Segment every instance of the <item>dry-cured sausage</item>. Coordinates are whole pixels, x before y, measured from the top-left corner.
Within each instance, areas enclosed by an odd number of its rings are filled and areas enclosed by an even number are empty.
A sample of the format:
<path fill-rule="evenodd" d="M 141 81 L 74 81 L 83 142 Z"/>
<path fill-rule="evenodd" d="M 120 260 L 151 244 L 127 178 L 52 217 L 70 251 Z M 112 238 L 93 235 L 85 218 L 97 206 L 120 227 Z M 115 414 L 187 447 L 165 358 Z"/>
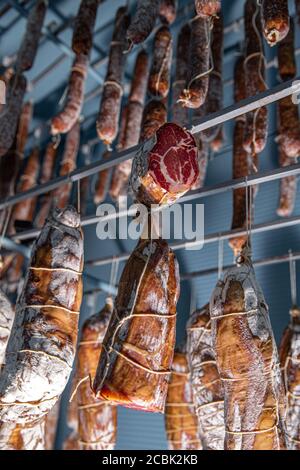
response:
<path fill-rule="evenodd" d="M 290 24 L 290 29 L 288 35 L 279 43 L 278 48 L 278 69 L 280 76 L 283 81 L 292 79 L 292 78 L 296 77 L 297 71 L 296 59 L 295 54 L 295 47 L 294 43 L 295 39 L 294 28 L 294 21 L 291 17 Z"/>
<path fill-rule="evenodd" d="M 122 274 L 112 316 L 103 344 L 93 388 L 97 396 L 127 407 L 155 412 L 163 412 L 166 398 L 175 343 L 176 307 L 179 294 L 179 280 L 178 265 L 173 252 L 165 241 L 161 239 L 149 240 L 141 239 L 127 262 Z"/>
<path fill-rule="evenodd" d="M 25 424 L 41 418 L 54 406 L 66 386 L 71 372 L 76 350 L 78 321 L 82 295 L 83 235 L 80 226 L 80 217 L 74 208 L 70 206 L 62 211 L 55 210 L 48 219 L 33 246 L 30 262 L 23 288 L 16 305 L 16 317 L 6 350 L 5 365 L 2 371 L 0 387 L 0 420 L 5 422 Z"/>
<path fill-rule="evenodd" d="M 221 0 L 195 0 L 195 7 L 197 14 L 197 15 L 205 17 L 217 16 L 221 9 Z"/>
<path fill-rule="evenodd" d="M 102 0 L 82 0 L 75 20 L 73 36 L 72 41 L 72 48 L 75 54 L 84 54 L 85 56 L 89 56 L 93 43 L 93 32 L 96 20 L 98 6 Z"/>
<path fill-rule="evenodd" d="M 190 371 L 190 377 L 196 412 L 199 423 L 199 433 L 203 446 L 204 450 L 223 450 L 225 433 L 224 422 L 224 395 L 222 383 L 217 368 L 215 353 L 212 343 L 211 320 L 210 322 L 209 303 L 202 308 L 193 312 L 187 323 L 187 352 Z"/>
<path fill-rule="evenodd" d="M 219 281 L 212 295 L 210 303 L 210 310 L 212 329 L 213 346 L 215 350 L 218 370 L 222 381 L 224 392 L 225 441 L 225 450 L 280 450 L 285 447 L 284 422 L 284 416 L 285 398 L 276 344 L 274 339 L 267 306 L 261 290 L 256 280 L 254 270 L 248 253 L 245 249 L 239 259 L 237 265 L 226 272 L 223 280 Z"/>
<path fill-rule="evenodd" d="M 273 46 L 285 38 L 289 31 L 289 27 L 290 25 L 289 21 L 288 0 L 262 0 L 262 20 L 263 30 L 265 38 L 270 46 Z"/>
<path fill-rule="evenodd" d="M 126 58 L 126 54 L 124 54 L 126 38 L 126 31 L 130 20 L 126 7 L 120 7 L 116 14 L 114 29 L 109 56 L 109 61 L 105 80 L 100 108 L 97 120 L 97 130 L 99 138 L 106 144 L 109 145 L 114 141 L 118 133 L 118 128 L 123 90 L 123 77 Z"/>
<path fill-rule="evenodd" d="M 149 77 L 148 90 L 153 96 L 161 98 L 166 98 L 169 92 L 171 67 L 173 44 L 172 35 L 168 26 L 164 25 L 156 32 L 153 47 L 153 59 Z"/>
<path fill-rule="evenodd" d="M 159 8 L 160 0 L 138 0 L 135 14 L 129 27 L 127 33 L 127 38 L 131 44 L 138 44 L 144 42 L 153 30 L 157 18 L 159 13 Z"/>
<path fill-rule="evenodd" d="M 177 0 L 160 0 L 159 13 L 160 19 L 162 23 L 171 24 L 175 21 L 176 17 L 177 7 Z"/>
<path fill-rule="evenodd" d="M 69 132 L 79 119 L 83 104 L 84 98 L 84 92 L 85 80 L 87 75 L 88 57 L 82 54 L 75 57 L 70 76 L 64 108 L 61 112 L 52 119 L 51 124 L 51 131 L 52 135 Z"/>
<path fill-rule="evenodd" d="M 178 100 L 186 83 L 186 78 L 188 73 L 189 67 L 189 56 L 187 52 L 189 49 L 190 43 L 191 29 L 189 23 L 186 23 L 181 29 L 178 35 L 176 56 L 176 60 L 175 79 L 172 86 L 172 121 L 181 126 L 186 126 L 188 123 L 188 108 L 183 106 Z"/>
<path fill-rule="evenodd" d="M 186 354 L 182 351 L 175 351 L 173 360 L 171 377 L 168 389 L 165 411 L 165 424 L 167 437 L 170 450 L 202 450 L 202 445 L 199 436 L 198 422 L 195 409 L 191 384 L 189 378 L 189 369 Z"/>

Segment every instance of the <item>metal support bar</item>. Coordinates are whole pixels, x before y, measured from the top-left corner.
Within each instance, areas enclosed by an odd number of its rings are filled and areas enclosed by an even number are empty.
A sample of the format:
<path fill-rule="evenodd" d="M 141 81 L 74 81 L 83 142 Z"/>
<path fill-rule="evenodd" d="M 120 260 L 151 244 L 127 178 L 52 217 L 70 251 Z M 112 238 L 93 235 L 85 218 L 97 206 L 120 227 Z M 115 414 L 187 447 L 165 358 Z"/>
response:
<path fill-rule="evenodd" d="M 300 260 L 300 252 L 296 252 L 291 255 L 289 254 L 279 256 L 271 257 L 253 261 L 253 265 L 255 268 L 259 267 L 270 266 L 288 262 L 291 260 L 295 261 Z M 212 274 L 216 274 L 218 272 L 218 268 L 211 268 L 205 270 L 197 271 L 181 275 L 181 281 L 189 281 L 195 278 L 207 276 Z M 224 267 L 224 272 L 231 268 L 235 266 L 233 263 L 232 265 L 228 265 Z"/>
<path fill-rule="evenodd" d="M 258 224 L 252 227 L 251 232 L 252 235 L 269 231 L 295 226 L 300 224 L 300 216 L 295 217 L 291 217 L 284 220 L 278 220 L 266 223 Z M 204 244 L 219 242 L 221 240 L 229 240 L 230 238 L 244 236 L 248 234 L 247 230 L 230 230 L 228 231 L 220 232 L 207 235 L 204 240 Z M 102 266 L 110 264 L 114 261 L 120 261 L 118 262 L 126 261 L 129 257 L 131 253 L 124 253 L 122 254 L 103 258 L 96 260 L 90 260 L 85 263 L 86 266 Z M 172 244 L 171 246 L 172 250 L 176 251 L 182 249 L 190 249 L 195 248 L 203 242 L 199 241 L 193 241 L 187 242 L 185 241 Z"/>
<path fill-rule="evenodd" d="M 26 246 L 15 242 L 10 238 L 6 238 L 8 237 L 1 236 L 0 239 L 0 246 L 5 249 L 11 251 L 16 252 L 22 254 L 25 258 L 29 258 L 31 250 Z"/>
<path fill-rule="evenodd" d="M 291 80 L 281 84 L 269 90 L 230 106 L 218 112 L 209 115 L 199 120 L 198 124 L 194 125 L 191 130 L 192 135 L 200 132 L 237 117 L 290 95 L 300 91 L 300 78 L 297 86 L 293 85 L 296 80 Z M 37 186 L 27 191 L 10 197 L 5 200 L 0 201 L 0 210 L 32 197 L 44 194 L 57 188 L 66 183 L 74 182 L 93 175 L 106 169 L 111 168 L 133 157 L 142 146 L 141 144 L 120 152 L 113 152 L 109 160 L 93 162 L 75 170 L 68 175 L 59 177 L 52 180 L 47 183 Z M 241 186 L 237 187 L 243 187 L 245 181 L 241 180 Z M 236 187 L 227 189 L 238 189 Z M 294 168 L 299 167 L 296 164 Z"/>
<path fill-rule="evenodd" d="M 287 177 L 300 175 L 300 164 L 290 166 L 268 171 L 253 175 L 251 175 L 247 178 L 242 178 L 231 180 L 218 184 L 192 191 L 179 199 L 177 203 L 183 203 L 198 199 L 217 195 L 229 191 L 244 188 L 247 186 L 252 186 L 278 180 L 284 177 Z M 38 229 L 30 229 L 12 236 L 12 239 L 21 241 L 36 238 L 41 231 Z M 102 222 L 105 222 L 119 218 L 132 216 L 136 216 L 136 210 L 124 210 L 102 217 Z M 98 216 L 93 215 L 82 219 L 82 226 L 89 226 L 98 223 L 100 219 Z M 6 207 L 4 202 L 0 203 L 0 210 Z M 6 202 L 10 202 L 12 198 L 8 198 Z M 20 193 L 21 197 L 26 193 Z M 12 197 L 17 198 L 18 194 Z M 38 194 L 34 193 L 34 197 Z M 13 204 L 16 203 L 15 198 Z"/>

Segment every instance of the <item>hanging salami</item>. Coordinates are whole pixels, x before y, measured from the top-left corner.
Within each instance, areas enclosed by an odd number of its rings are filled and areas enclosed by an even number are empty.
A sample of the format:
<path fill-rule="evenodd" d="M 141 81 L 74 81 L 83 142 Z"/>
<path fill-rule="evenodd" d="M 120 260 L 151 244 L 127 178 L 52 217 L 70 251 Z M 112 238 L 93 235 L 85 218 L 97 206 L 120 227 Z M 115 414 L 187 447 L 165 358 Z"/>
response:
<path fill-rule="evenodd" d="M 18 72 L 23 72 L 31 69 L 34 63 L 36 55 L 38 50 L 39 42 L 41 35 L 48 4 L 48 0 L 37 0 L 29 14 L 27 22 L 26 31 L 21 43 L 18 53 L 16 63 L 16 67 Z"/>
<path fill-rule="evenodd" d="M 109 145 L 114 141 L 118 133 L 118 128 L 123 90 L 123 79 L 126 57 L 124 53 L 126 46 L 126 32 L 130 19 L 126 7 L 120 7 L 116 13 L 115 22 L 112 40 L 110 48 L 109 61 L 103 90 L 101 103 L 97 121 L 97 130 L 99 138 L 106 144 Z"/>
<path fill-rule="evenodd" d="M 286 425 L 286 435 L 289 450 L 300 450 L 300 397 L 299 393 L 300 373 L 300 351 L 299 347 L 300 343 L 300 332 L 299 328 L 300 322 L 300 310 L 295 306 L 291 311 L 291 318 L 289 326 L 285 329 L 280 346 L 280 360 L 283 374 L 283 378 L 285 385 L 287 400 Z"/>
<path fill-rule="evenodd" d="M 15 191 L 15 186 L 17 177 L 19 172 L 21 157 L 16 148 L 16 139 L 11 149 L 4 155 L 0 159 L 0 199 L 2 200 L 10 196 L 14 195 Z M 0 211 L 0 233 L 3 234 L 7 223 L 7 218 L 10 213 L 10 209 L 5 209 Z"/>
<path fill-rule="evenodd" d="M 81 0 L 80 6 L 77 14 L 74 26 L 73 36 L 72 43 L 72 48 L 75 54 L 89 56 L 92 48 L 93 42 L 93 33 L 96 20 L 98 6 L 102 0 Z"/>
<path fill-rule="evenodd" d="M 133 147 L 138 144 L 140 137 L 145 98 L 147 89 L 148 71 L 148 56 L 146 52 L 142 50 L 137 57 L 135 67 L 128 103 L 121 119 L 121 126 L 120 128 L 118 150 L 123 150 Z M 110 192 L 111 197 L 115 200 L 121 195 L 126 192 L 128 181 L 131 172 L 132 160 L 127 160 L 116 167 L 113 174 Z"/>
<path fill-rule="evenodd" d="M 131 186 L 138 202 L 142 203 L 148 206 L 152 204 L 171 204 L 188 191 L 196 182 L 199 174 L 198 159 L 198 152 L 195 140 L 191 134 L 174 123 L 167 123 L 159 128 L 153 138 L 146 142 L 134 157 L 131 178 Z"/>
<path fill-rule="evenodd" d="M 122 163 L 114 168 L 109 189 L 109 193 L 112 199 L 116 201 L 121 194 L 121 192 L 125 189 L 128 178 L 127 174 L 131 169 L 131 159 L 130 162 L 130 170 L 128 170 L 127 161 Z M 125 144 L 125 140 L 126 130 L 128 119 L 128 105 L 125 105 L 122 110 L 120 124 L 117 147 L 118 151 L 123 151 Z M 100 188 L 100 195 L 103 191 L 103 196 L 107 197 L 104 188 L 105 188 L 104 183 L 106 183 L 109 178 L 110 173 L 101 177 L 101 172 L 99 176 Z M 102 183 L 101 178 L 104 178 Z"/>
<path fill-rule="evenodd" d="M 54 174 L 54 170 L 57 154 L 57 143 L 52 141 L 47 145 L 42 165 L 40 179 L 40 183 L 44 184 L 51 180 Z M 44 225 L 46 219 L 50 211 L 51 206 L 52 202 L 52 196 L 51 192 L 41 195 L 40 201 L 39 210 L 35 219 L 35 225 L 40 228 Z"/>
<path fill-rule="evenodd" d="M 175 351 L 173 360 L 171 377 L 168 389 L 165 411 L 165 424 L 168 443 L 170 450 L 202 450 L 201 442 L 198 433 L 198 423 L 193 400 L 193 395 L 191 385 L 189 379 L 189 371 L 186 354 L 180 351 Z"/>
<path fill-rule="evenodd" d="M 288 0 L 262 0 L 262 21 L 264 37 L 270 46 L 273 46 L 284 39 L 288 33 L 290 24 L 289 21 Z"/>
<path fill-rule="evenodd" d="M 6 363 L 1 374 L 0 393 L 0 420 L 5 422 L 25 424 L 40 418 L 54 406 L 66 386 L 72 367 L 76 349 L 78 320 L 82 295 L 83 239 L 79 216 L 73 207 L 69 206 L 63 211 L 56 210 L 48 219 L 34 245 L 23 289 L 16 306 L 16 317 L 6 351 Z"/>
<path fill-rule="evenodd" d="M 195 7 L 197 14 L 197 15 L 205 17 L 210 17 L 218 15 L 221 9 L 221 0 L 195 0 Z"/>
<path fill-rule="evenodd" d="M 291 158 L 297 158 L 300 154 L 300 125 L 299 118 L 298 105 L 294 104 L 290 96 L 289 96 L 278 101 L 278 135 L 277 139 L 286 155 Z"/>
<path fill-rule="evenodd" d="M 154 96 L 160 98 L 166 98 L 169 92 L 170 84 L 170 79 L 173 44 L 172 35 L 168 27 L 169 26 L 163 26 L 156 32 L 153 47 L 153 60 L 149 76 L 148 91 Z"/>
<path fill-rule="evenodd" d="M 58 401 L 49 412 L 44 419 L 45 423 L 45 430 L 44 434 L 45 438 L 45 450 L 54 450 L 58 423 L 60 408 L 60 401 Z"/>
<path fill-rule="evenodd" d="M 5 354 L 7 345 L 15 315 L 14 310 L 9 300 L 3 292 L 4 291 L 0 290 L 0 371 L 5 361 Z"/>
<path fill-rule="evenodd" d="M 177 44 L 176 59 L 175 80 L 172 87 L 172 121 L 181 126 L 186 126 L 188 123 L 188 108 L 184 106 L 178 101 L 186 82 L 186 78 L 188 74 L 189 66 L 189 57 L 187 51 L 189 50 L 190 44 L 191 29 L 189 24 L 187 22 L 181 29 L 178 36 Z"/>
<path fill-rule="evenodd" d="M 295 207 L 297 191 L 297 176 L 289 176 L 281 179 L 280 184 L 280 194 L 279 205 L 277 209 L 277 214 L 282 217 L 289 217 L 293 212 Z M 293 160 L 287 156 L 282 147 L 279 143 L 278 149 L 279 153 L 279 163 L 281 167 L 289 166 L 293 163 L 297 164 L 297 159 Z"/>
<path fill-rule="evenodd" d="M 76 164 L 78 153 L 80 141 L 80 124 L 78 121 L 69 132 L 66 138 L 65 147 L 60 169 L 59 175 L 62 176 L 68 175 L 70 173 L 76 168 Z M 56 206 L 62 210 L 67 205 L 69 201 L 72 188 L 72 183 L 66 183 L 55 190 L 53 196 L 56 201 Z"/>
<path fill-rule="evenodd" d="M 265 80 L 265 61 L 263 47 L 261 27 L 261 23 L 258 6 L 256 0 L 247 0 L 245 6 L 245 21 L 246 43 L 246 55 L 244 63 L 244 75 L 246 90 L 246 98 L 253 96 L 266 90 L 267 86 Z M 252 155 L 261 153 L 264 149 L 266 145 L 268 132 L 268 111 L 266 105 L 247 114 L 244 142 L 244 147 L 247 152 Z"/>
<path fill-rule="evenodd" d="M 219 281 L 213 293 L 210 304 L 210 312 L 212 324 L 212 335 L 218 370 L 224 387 L 225 438 L 225 450 L 279 450 L 285 447 L 285 440 L 283 423 L 285 399 L 276 345 L 273 335 L 266 303 L 261 290 L 257 283 L 251 261 L 245 250 L 240 257 L 238 265 L 225 273 L 224 280 Z"/>
<path fill-rule="evenodd" d="M 139 44 L 145 41 L 152 31 L 155 25 L 157 18 L 159 14 L 159 10 L 160 0 L 138 0 L 135 13 L 127 32 L 127 38 L 131 44 Z"/>
<path fill-rule="evenodd" d="M 32 101 L 28 101 L 23 105 L 19 121 L 17 133 L 17 138 L 16 147 L 18 152 L 22 155 L 24 155 L 25 147 L 26 145 L 29 132 L 29 129 L 33 114 L 33 103 Z"/>
<path fill-rule="evenodd" d="M 211 34 L 210 27 L 210 21 L 209 19 L 197 16 L 191 22 L 191 35 L 189 53 L 189 72 L 185 89 L 181 92 L 180 101 L 182 106 L 190 108 L 198 108 L 203 105 L 206 99 L 208 89 L 210 68 L 210 38 Z"/>
<path fill-rule="evenodd" d="M 296 77 L 297 71 L 297 67 L 295 53 L 295 47 L 294 43 L 295 39 L 294 28 L 294 22 L 292 17 L 290 23 L 290 29 L 288 35 L 279 43 L 278 48 L 278 69 L 280 76 L 283 81 L 289 80 Z"/>
<path fill-rule="evenodd" d="M 187 348 L 188 360 L 190 371 L 190 377 L 196 410 L 199 423 L 199 433 L 203 446 L 204 450 L 224 450 L 224 444 L 225 431 L 224 422 L 224 397 L 223 386 L 218 372 L 215 353 L 212 343 L 212 339 L 211 324 L 208 304 L 201 309 L 195 311 L 191 316 L 187 325 Z"/>
<path fill-rule="evenodd" d="M 0 450 L 14 451 L 37 450 L 45 450 L 45 437 L 44 439 L 45 425 L 44 420 L 38 420 L 40 421 L 24 424 L 20 424 L 10 423 L 4 422 L 0 423 Z"/>
<path fill-rule="evenodd" d="M 78 408 L 78 428 L 79 444 L 82 450 L 113 450 L 115 445 L 116 434 L 117 410 L 115 406 L 110 404 L 106 401 L 100 401 L 95 398 L 90 386 L 90 382 L 86 380 L 79 387 L 77 392 Z M 102 344 L 113 309 L 113 304 L 111 299 L 107 299 L 107 303 L 102 311 L 88 319 L 85 323 L 82 330 L 81 340 L 79 344 L 78 355 L 77 377 L 79 381 L 89 376 L 94 379 L 101 350 Z"/>
<path fill-rule="evenodd" d="M 207 95 L 204 106 L 204 114 L 209 115 L 221 110 L 223 106 L 223 82 L 222 78 L 223 60 L 223 19 L 221 15 L 219 17 L 214 19 L 213 28 L 211 48 L 212 54 L 213 69 L 209 77 L 209 83 Z M 221 124 L 203 132 L 202 137 L 209 142 L 211 149 L 215 152 L 219 151 L 222 145 L 223 139 L 223 128 Z"/>
<path fill-rule="evenodd" d="M 160 127 L 164 125 L 167 121 L 167 109 L 165 104 L 163 101 L 155 100 L 154 99 L 149 101 L 145 107 L 142 120 L 140 140 L 143 142 L 153 137 Z"/>
<path fill-rule="evenodd" d="M 26 78 L 22 75 L 12 75 L 6 88 L 6 104 L 0 115 L 0 158 L 12 147 L 14 141 L 21 112 L 23 99 L 26 91 L 27 83 Z"/>
<path fill-rule="evenodd" d="M 113 313 L 103 344 L 93 388 L 98 397 L 132 408 L 145 410 L 153 412 L 163 412 L 164 408 L 173 356 L 175 343 L 176 307 L 179 294 L 179 280 L 178 265 L 174 255 L 165 241 L 161 239 L 153 240 L 146 239 L 140 241 L 126 264 L 120 280 Z"/>
<path fill-rule="evenodd" d="M 159 14 L 161 22 L 164 23 L 171 25 L 175 20 L 176 18 L 177 6 L 177 0 L 160 0 L 159 10 Z"/>
<path fill-rule="evenodd" d="M 51 124 L 51 131 L 52 135 L 69 132 L 79 119 L 84 101 L 84 94 L 85 80 L 87 75 L 88 57 L 82 54 L 75 57 L 71 71 L 64 108 L 61 112 L 52 119 Z"/>
<path fill-rule="evenodd" d="M 40 168 L 39 157 L 40 152 L 38 147 L 35 147 L 32 151 L 27 161 L 24 169 L 20 178 L 20 181 L 17 188 L 17 192 L 22 192 L 27 191 L 32 188 L 37 184 L 37 180 Z M 20 222 L 25 222 L 32 223 L 36 206 L 37 198 L 33 197 L 17 203 L 14 207 L 12 212 L 11 219 L 16 226 Z"/>

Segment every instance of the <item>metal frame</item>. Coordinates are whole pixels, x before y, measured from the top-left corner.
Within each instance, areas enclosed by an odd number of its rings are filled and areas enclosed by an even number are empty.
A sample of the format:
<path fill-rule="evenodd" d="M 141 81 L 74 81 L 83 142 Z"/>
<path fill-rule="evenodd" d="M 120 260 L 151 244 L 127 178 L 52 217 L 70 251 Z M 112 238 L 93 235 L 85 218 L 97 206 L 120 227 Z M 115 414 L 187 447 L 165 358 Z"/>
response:
<path fill-rule="evenodd" d="M 300 225 L 300 216 L 296 216 L 294 217 L 290 217 L 283 220 L 277 220 L 270 222 L 255 225 L 251 229 L 251 235 L 265 232 Z M 228 240 L 234 237 L 237 237 L 249 235 L 248 230 L 242 229 L 244 230 L 232 230 L 210 234 L 204 238 L 204 244 L 208 244 L 218 242 L 221 240 Z M 90 260 L 85 262 L 85 266 L 102 266 L 110 264 L 114 261 L 122 262 L 127 260 L 131 253 L 121 253 L 123 254 L 106 257 L 96 260 Z M 185 249 L 192 249 L 203 243 L 203 241 L 185 241 L 172 244 L 169 246 L 175 251 Z"/>

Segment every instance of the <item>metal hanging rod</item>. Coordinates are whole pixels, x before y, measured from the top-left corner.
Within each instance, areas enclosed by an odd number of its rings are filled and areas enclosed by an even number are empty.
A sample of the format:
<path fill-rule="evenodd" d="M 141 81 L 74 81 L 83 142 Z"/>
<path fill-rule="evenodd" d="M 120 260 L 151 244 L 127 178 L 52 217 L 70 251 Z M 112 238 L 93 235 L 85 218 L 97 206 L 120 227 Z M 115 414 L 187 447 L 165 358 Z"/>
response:
<path fill-rule="evenodd" d="M 267 171 L 252 175 L 246 178 L 242 178 L 231 180 L 208 187 L 204 187 L 197 190 L 191 191 L 177 201 L 180 203 L 190 202 L 197 199 L 213 196 L 232 190 L 244 188 L 247 186 L 257 185 L 281 179 L 283 177 L 300 175 L 300 164 L 296 164 L 288 167 L 284 167 L 277 169 Z M 39 235 L 40 231 L 39 229 L 30 229 L 11 236 L 14 241 L 23 241 L 35 238 Z M 131 210 L 124 210 L 105 216 L 101 220 L 104 222 L 115 219 L 124 217 L 135 216 L 135 211 Z M 84 227 L 99 223 L 99 216 L 92 216 L 84 217 L 82 220 L 82 226 Z M 0 205 L 0 211 L 2 208 L 1 203 Z"/>
<path fill-rule="evenodd" d="M 251 232 L 252 235 L 269 231 L 295 226 L 300 224 L 300 215 L 295 217 L 291 217 L 284 220 L 280 220 L 259 224 L 252 227 Z M 227 231 L 215 233 L 206 236 L 204 240 L 204 244 L 219 242 L 221 240 L 229 240 L 230 238 L 244 236 L 248 234 L 247 230 L 231 230 Z M 90 260 L 85 263 L 86 266 L 96 267 L 103 266 L 110 264 L 114 261 L 122 262 L 127 260 L 130 257 L 131 253 L 121 253 L 123 254 L 103 258 L 96 260 Z M 183 249 L 189 249 L 194 248 L 203 242 L 197 241 L 182 242 L 174 243 L 170 245 L 173 250 L 176 251 Z"/>
<path fill-rule="evenodd" d="M 288 263 L 291 260 L 296 261 L 300 260 L 300 252 L 296 252 L 291 255 L 287 254 L 273 257 L 265 258 L 258 260 L 254 260 L 252 263 L 255 268 L 260 267 L 270 266 L 284 263 Z M 181 281 L 190 281 L 195 278 L 202 277 L 218 273 L 218 268 L 209 268 L 209 269 L 187 273 L 180 275 Z M 224 266 L 223 270 L 226 271 L 234 267 L 236 265 L 232 264 L 230 265 Z"/>
<path fill-rule="evenodd" d="M 192 126 L 190 130 L 192 134 L 196 134 L 200 132 L 240 116 L 256 109 L 274 102 L 295 93 L 300 93 L 300 77 L 295 81 L 299 81 L 297 86 L 294 85 L 295 80 L 291 80 L 259 94 L 255 96 L 234 104 L 222 110 L 204 117 L 199 120 L 198 124 Z M 106 169 L 111 168 L 133 157 L 138 150 L 142 148 L 141 144 L 129 149 L 119 152 L 112 152 L 111 159 L 104 161 L 97 161 L 77 169 L 72 172 L 68 175 L 55 178 L 47 183 L 37 186 L 27 191 L 15 195 L 0 201 L 0 210 L 12 206 L 18 202 L 25 200 L 31 197 L 41 195 L 53 190 L 69 182 L 75 182 L 84 178 L 95 174 Z"/>
<path fill-rule="evenodd" d="M 291 260 L 296 261 L 300 261 L 300 252 L 296 252 L 292 254 L 293 255 L 288 254 L 256 260 L 252 261 L 252 263 L 255 268 L 275 265 L 280 264 L 287 263 Z M 196 278 L 203 277 L 218 273 L 218 267 L 208 269 L 186 273 L 180 275 L 180 282 L 190 281 Z M 95 289 L 86 290 L 85 295 L 90 295 L 103 292 L 100 287 Z M 223 267 L 223 271 L 226 271 L 236 266 L 235 264 L 230 264 L 232 265 L 227 265 Z M 115 288 L 115 289 L 117 293 L 117 288 Z"/>

